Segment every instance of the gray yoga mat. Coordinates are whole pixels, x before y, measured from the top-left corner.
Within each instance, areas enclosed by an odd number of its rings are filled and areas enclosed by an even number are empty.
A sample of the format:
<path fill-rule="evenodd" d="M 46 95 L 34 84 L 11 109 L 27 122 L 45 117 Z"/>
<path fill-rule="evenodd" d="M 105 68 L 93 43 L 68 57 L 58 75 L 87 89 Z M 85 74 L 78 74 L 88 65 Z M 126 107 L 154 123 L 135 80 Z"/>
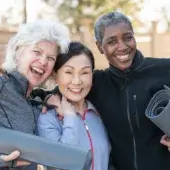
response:
<path fill-rule="evenodd" d="M 8 154 L 15 150 L 19 150 L 21 153 L 20 158 L 41 164 L 47 166 L 61 169 L 66 170 L 86 170 L 90 169 L 91 156 L 91 152 L 87 150 L 83 149 L 79 147 L 66 144 L 63 144 L 56 141 L 51 141 L 47 139 L 33 135 L 28 134 L 17 131 L 10 129 L 4 128 L 0 128 L 0 153 Z"/>
<path fill-rule="evenodd" d="M 165 88 L 161 90 L 156 93 L 155 94 L 150 101 L 146 109 L 145 114 L 153 123 L 161 129 L 164 133 L 170 137 L 170 88 L 166 86 L 163 87 Z"/>

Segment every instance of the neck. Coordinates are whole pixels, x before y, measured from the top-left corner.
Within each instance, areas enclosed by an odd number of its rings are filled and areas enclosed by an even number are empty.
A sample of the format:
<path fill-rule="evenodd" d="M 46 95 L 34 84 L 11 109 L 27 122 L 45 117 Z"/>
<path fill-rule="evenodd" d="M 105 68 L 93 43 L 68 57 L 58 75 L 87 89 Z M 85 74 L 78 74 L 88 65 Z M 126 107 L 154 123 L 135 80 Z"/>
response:
<path fill-rule="evenodd" d="M 78 102 L 71 102 L 72 104 L 75 108 L 76 112 L 80 113 L 81 117 L 82 116 L 84 115 L 84 111 L 86 107 L 86 105 L 85 100 L 82 100 Z"/>
<path fill-rule="evenodd" d="M 26 96 L 27 99 L 29 97 L 31 93 L 33 88 L 30 86 L 28 86 Z"/>

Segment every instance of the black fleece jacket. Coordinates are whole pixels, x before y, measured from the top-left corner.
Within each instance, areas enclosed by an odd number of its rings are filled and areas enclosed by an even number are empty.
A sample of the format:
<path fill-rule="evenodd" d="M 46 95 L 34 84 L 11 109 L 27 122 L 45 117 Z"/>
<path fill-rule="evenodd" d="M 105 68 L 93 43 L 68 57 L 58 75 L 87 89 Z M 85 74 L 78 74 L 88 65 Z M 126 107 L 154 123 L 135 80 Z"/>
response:
<path fill-rule="evenodd" d="M 160 130 L 151 122 L 145 117 L 145 110 L 152 96 L 165 85 L 170 86 L 170 59 L 144 58 L 141 53 L 137 51 L 131 68 L 124 71 L 121 71 L 112 66 L 104 71 L 95 71 L 93 86 L 89 95 L 89 99 L 95 106 L 100 113 L 109 135 L 112 148 L 112 159 L 117 170 L 170 170 L 170 154 L 165 146 L 160 144 L 160 139 L 164 133 Z"/>

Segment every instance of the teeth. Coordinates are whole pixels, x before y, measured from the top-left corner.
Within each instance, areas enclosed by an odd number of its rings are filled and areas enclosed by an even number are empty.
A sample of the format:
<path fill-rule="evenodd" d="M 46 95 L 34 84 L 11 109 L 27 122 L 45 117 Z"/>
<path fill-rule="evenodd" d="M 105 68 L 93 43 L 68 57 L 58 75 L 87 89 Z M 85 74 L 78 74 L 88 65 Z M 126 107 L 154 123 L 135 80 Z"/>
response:
<path fill-rule="evenodd" d="M 80 92 L 82 90 L 80 89 L 70 89 L 71 91 L 76 92 Z"/>
<path fill-rule="evenodd" d="M 37 67 L 32 67 L 32 69 L 41 74 L 45 73 L 43 72 L 45 71 Z"/>
<path fill-rule="evenodd" d="M 129 57 L 129 54 L 125 54 L 127 55 L 116 55 L 117 58 L 124 61 L 125 59 L 126 61 Z"/>

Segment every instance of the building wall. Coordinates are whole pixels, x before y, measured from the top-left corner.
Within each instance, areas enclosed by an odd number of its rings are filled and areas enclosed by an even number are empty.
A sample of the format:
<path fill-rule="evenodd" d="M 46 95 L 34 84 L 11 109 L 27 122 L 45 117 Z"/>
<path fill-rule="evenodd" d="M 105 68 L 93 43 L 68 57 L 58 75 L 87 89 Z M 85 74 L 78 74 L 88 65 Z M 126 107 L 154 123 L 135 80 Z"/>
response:
<path fill-rule="evenodd" d="M 162 34 L 153 33 L 151 34 L 135 34 L 135 37 L 137 41 L 137 48 L 142 51 L 143 55 L 149 57 L 170 57 L 170 31 Z M 105 56 L 100 54 L 95 44 L 95 41 L 91 33 L 87 30 L 85 30 L 84 34 L 74 34 L 74 36 L 72 36 L 72 40 L 76 40 L 83 41 L 92 51 L 95 57 L 96 67 L 97 68 L 104 68 L 108 66 L 107 60 L 106 60 Z M 0 30 L 0 64 L 2 63 L 4 58 L 5 54 L 6 45 L 10 37 L 15 34 L 15 31 L 5 30 Z M 154 41 L 154 42 L 151 41 L 155 40 Z"/>
<path fill-rule="evenodd" d="M 11 31 L 6 29 L 0 29 L 0 65 L 3 63 L 6 50 L 7 46 L 7 43 L 11 36 L 12 37 L 15 33 L 15 31 Z"/>

